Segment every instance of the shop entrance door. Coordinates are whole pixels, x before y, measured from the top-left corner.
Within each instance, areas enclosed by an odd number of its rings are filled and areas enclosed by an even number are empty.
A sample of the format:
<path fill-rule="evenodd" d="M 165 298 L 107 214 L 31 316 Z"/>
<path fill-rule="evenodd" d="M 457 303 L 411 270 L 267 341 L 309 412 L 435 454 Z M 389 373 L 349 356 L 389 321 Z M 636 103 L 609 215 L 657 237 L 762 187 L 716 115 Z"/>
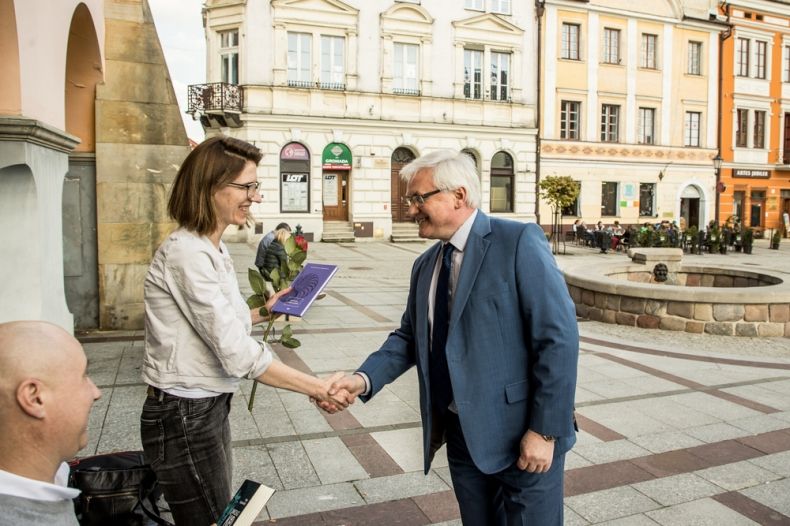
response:
<path fill-rule="evenodd" d="M 323 172 L 323 219 L 326 221 L 348 221 L 348 172 Z"/>

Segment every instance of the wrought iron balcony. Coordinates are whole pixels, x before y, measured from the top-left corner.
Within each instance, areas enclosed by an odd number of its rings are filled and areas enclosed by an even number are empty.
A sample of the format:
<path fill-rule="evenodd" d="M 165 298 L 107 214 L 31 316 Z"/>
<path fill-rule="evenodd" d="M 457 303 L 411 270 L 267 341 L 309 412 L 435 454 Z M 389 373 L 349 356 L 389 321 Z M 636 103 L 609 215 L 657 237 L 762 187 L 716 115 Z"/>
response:
<path fill-rule="evenodd" d="M 420 96 L 420 90 L 418 89 L 395 88 L 394 88 L 392 91 L 392 93 L 397 95 L 401 95 Z"/>
<path fill-rule="evenodd" d="M 203 127 L 237 127 L 241 126 L 240 114 L 242 113 L 243 101 L 243 91 L 240 85 L 226 83 L 211 83 L 207 84 L 193 85 L 188 86 L 188 112 L 195 118 L 199 118 Z"/>

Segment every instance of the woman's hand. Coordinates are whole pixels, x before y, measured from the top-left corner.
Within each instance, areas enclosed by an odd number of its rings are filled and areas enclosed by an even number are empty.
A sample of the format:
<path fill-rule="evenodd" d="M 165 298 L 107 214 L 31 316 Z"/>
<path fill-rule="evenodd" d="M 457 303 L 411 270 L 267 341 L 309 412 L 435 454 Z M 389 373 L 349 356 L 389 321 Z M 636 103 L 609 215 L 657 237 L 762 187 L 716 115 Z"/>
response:
<path fill-rule="evenodd" d="M 276 302 L 283 296 L 289 293 L 293 290 L 291 286 L 272 295 L 266 303 L 264 307 L 269 314 L 268 316 L 260 316 L 260 308 L 251 309 L 251 315 L 252 325 L 256 325 L 261 323 L 270 321 L 274 317 L 276 318 L 279 314 L 272 313 L 271 310 Z"/>

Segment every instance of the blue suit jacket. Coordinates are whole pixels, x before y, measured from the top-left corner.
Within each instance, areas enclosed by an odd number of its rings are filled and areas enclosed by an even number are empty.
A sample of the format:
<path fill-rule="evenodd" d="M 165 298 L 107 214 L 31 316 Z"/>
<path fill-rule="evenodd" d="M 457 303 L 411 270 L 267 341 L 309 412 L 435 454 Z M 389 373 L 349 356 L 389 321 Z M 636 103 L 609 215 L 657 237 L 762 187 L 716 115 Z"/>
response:
<path fill-rule="evenodd" d="M 578 331 L 574 307 L 563 278 L 551 254 L 544 234 L 540 226 L 493 218 L 479 211 L 469 236 L 454 296 L 446 350 L 454 397 L 467 446 L 478 469 L 485 473 L 496 473 L 518 460 L 520 440 L 528 428 L 545 435 L 556 436 L 555 455 L 566 453 L 575 441 L 573 411 L 578 353 Z M 399 328 L 392 332 L 379 350 L 368 357 L 359 370 L 367 374 L 371 382 L 371 393 L 361 398 L 365 401 L 415 364 L 418 372 L 426 474 L 436 450 L 441 447 L 444 429 L 433 420 L 430 396 L 428 298 L 431 279 L 442 243 L 438 243 L 418 258 L 413 266 L 407 305 Z"/>

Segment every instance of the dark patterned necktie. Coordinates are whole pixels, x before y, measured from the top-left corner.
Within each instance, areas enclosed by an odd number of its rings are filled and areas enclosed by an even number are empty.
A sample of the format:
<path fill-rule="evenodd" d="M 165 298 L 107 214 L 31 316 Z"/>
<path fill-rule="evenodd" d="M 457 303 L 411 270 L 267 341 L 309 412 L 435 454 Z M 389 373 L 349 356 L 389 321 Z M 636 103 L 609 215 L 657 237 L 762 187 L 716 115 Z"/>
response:
<path fill-rule="evenodd" d="M 430 355 L 430 377 L 433 405 L 440 415 L 444 414 L 453 399 L 452 388 L 446 355 L 446 347 L 449 325 L 449 280 L 451 272 L 453 245 L 448 243 L 443 246 L 442 263 L 437 282 L 434 305 L 432 332 L 432 345 Z"/>

